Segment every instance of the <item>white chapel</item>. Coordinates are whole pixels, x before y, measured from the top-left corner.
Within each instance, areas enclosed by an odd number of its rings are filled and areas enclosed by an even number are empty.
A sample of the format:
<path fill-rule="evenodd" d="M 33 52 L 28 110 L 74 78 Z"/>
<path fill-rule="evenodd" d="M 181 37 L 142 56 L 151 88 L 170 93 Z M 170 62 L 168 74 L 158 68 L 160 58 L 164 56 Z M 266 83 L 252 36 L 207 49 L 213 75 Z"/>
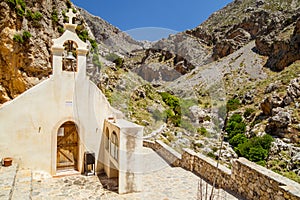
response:
<path fill-rule="evenodd" d="M 141 159 L 143 127 L 122 119 L 122 113 L 112 108 L 106 98 L 93 82 L 86 76 L 86 56 L 88 52 L 88 44 L 80 40 L 75 31 L 77 25 L 72 23 L 75 14 L 70 9 L 67 14 L 70 22 L 65 24 L 65 31 L 61 37 L 53 40 L 52 52 L 53 56 L 52 62 L 53 74 L 46 80 L 25 92 L 13 100 L 4 104 L 0 108 L 0 158 L 11 157 L 18 162 L 21 167 L 46 172 L 53 176 L 57 175 L 62 171 L 74 170 L 83 174 L 86 170 L 87 155 L 91 156 L 91 160 L 95 161 L 94 173 L 105 171 L 108 177 L 118 177 L 118 187 L 119 193 L 124 193 L 140 191 L 141 187 L 140 171 Z"/>

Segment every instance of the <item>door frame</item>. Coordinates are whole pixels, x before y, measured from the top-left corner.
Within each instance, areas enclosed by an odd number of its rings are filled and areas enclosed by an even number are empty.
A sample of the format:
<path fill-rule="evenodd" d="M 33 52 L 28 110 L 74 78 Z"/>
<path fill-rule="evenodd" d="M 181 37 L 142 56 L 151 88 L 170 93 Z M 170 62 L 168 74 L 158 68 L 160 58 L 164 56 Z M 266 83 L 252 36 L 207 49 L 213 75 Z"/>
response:
<path fill-rule="evenodd" d="M 80 134 L 82 129 L 81 128 L 78 124 L 75 119 L 71 118 L 66 118 L 64 119 L 59 121 L 54 127 L 52 133 L 52 140 L 51 144 L 52 148 L 51 155 L 51 175 L 54 176 L 57 174 L 57 133 L 59 129 L 64 123 L 69 122 L 73 122 L 77 128 L 78 142 L 77 146 L 78 154 L 78 158 L 77 162 L 76 171 L 82 173 L 83 167 L 82 168 L 83 162 L 82 144 L 81 146 L 82 137 L 81 139 L 82 134 Z"/>

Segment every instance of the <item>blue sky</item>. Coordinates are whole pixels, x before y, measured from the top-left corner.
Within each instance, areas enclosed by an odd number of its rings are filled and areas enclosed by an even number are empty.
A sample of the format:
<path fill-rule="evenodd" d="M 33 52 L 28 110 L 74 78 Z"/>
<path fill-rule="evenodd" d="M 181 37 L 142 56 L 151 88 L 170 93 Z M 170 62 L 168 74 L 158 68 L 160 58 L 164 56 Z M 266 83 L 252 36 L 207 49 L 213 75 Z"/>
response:
<path fill-rule="evenodd" d="M 234 0 L 187 0 L 183 1 L 175 0 L 148 0 L 150 1 L 141 0 L 70 0 L 76 5 L 85 9 L 94 15 L 98 16 L 124 31 L 126 31 L 136 39 L 147 39 L 147 34 L 152 35 L 156 35 L 156 37 L 165 37 L 166 34 L 184 31 L 184 30 L 191 29 L 197 26 L 205 20 L 214 12 L 218 10 Z M 144 27 L 153 27 L 149 29 Z M 148 40 L 154 40 L 153 38 Z"/>

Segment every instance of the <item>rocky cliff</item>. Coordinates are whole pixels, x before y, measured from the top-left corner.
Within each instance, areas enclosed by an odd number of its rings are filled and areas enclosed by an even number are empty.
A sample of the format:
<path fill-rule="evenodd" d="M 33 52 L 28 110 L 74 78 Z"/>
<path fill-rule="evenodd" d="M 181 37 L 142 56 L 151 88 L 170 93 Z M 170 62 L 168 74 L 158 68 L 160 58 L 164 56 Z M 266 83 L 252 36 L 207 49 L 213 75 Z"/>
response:
<path fill-rule="evenodd" d="M 265 65 L 275 70 L 281 70 L 289 64 L 298 59 L 299 53 L 297 50 L 298 46 L 298 37 L 295 35 L 290 37 L 286 35 L 283 42 L 282 34 L 275 39 L 273 38 L 285 29 L 286 34 L 291 34 L 296 21 L 299 17 L 299 1 L 295 0 L 284 1 L 276 0 L 246 0 L 244 1 L 236 0 L 222 9 L 214 13 L 203 23 L 194 29 L 173 35 L 166 39 L 161 40 L 152 45 L 150 51 L 152 52 L 151 57 L 147 52 L 139 63 L 146 64 L 152 59 L 152 54 L 156 54 L 159 57 L 163 57 L 166 53 L 169 54 L 167 62 L 168 66 L 178 71 L 179 73 L 184 74 L 190 71 L 196 66 L 200 66 L 222 58 L 240 49 L 253 40 L 257 40 L 257 50 L 264 55 L 270 56 L 269 62 Z M 285 53 L 280 50 L 285 48 Z M 165 60 L 160 60 L 160 62 L 165 63 Z"/>
<path fill-rule="evenodd" d="M 0 103 L 4 103 L 4 102 L 14 98 L 21 93 L 33 85 L 36 84 L 51 73 L 51 58 L 50 54 L 51 38 L 57 37 L 59 34 L 51 19 L 51 14 L 54 10 L 54 8 L 66 8 L 65 2 L 61 1 L 51 1 L 50 3 L 46 1 L 32 2 L 25 4 L 25 2 L 17 3 L 14 1 L 1 1 L 0 6 L 1 15 L 0 16 L 0 47 Z M 61 18 L 59 22 L 63 22 Z"/>

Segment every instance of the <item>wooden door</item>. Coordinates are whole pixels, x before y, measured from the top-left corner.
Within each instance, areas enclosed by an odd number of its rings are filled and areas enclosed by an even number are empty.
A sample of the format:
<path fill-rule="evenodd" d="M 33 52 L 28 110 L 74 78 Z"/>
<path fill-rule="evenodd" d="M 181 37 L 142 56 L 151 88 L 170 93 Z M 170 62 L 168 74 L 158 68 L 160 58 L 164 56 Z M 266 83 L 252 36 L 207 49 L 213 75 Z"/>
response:
<path fill-rule="evenodd" d="M 58 131 L 57 136 L 57 169 L 77 169 L 78 153 L 78 136 L 77 129 L 76 125 L 72 122 L 67 122 L 62 125 Z"/>

